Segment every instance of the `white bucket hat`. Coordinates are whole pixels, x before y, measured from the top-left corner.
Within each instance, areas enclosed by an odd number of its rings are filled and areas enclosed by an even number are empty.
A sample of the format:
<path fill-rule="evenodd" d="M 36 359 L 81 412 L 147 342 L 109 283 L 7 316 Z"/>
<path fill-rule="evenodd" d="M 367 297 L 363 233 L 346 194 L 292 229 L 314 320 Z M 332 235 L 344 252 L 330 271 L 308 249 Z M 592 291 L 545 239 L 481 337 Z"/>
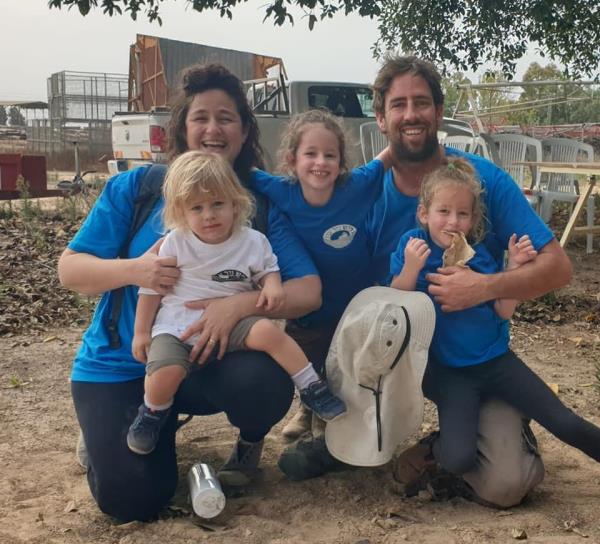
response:
<path fill-rule="evenodd" d="M 399 445 L 419 429 L 423 419 L 424 402 L 421 386 L 435 323 L 435 313 L 432 301 L 425 293 L 403 291 L 386 287 L 371 287 L 360 292 L 352 299 L 341 318 L 334 335 L 326 362 L 327 377 L 331 390 L 345 401 L 348 410 L 344 416 L 328 423 L 325 432 L 327 448 L 333 456 L 346 463 L 359 466 L 378 466 L 388 462 Z"/>

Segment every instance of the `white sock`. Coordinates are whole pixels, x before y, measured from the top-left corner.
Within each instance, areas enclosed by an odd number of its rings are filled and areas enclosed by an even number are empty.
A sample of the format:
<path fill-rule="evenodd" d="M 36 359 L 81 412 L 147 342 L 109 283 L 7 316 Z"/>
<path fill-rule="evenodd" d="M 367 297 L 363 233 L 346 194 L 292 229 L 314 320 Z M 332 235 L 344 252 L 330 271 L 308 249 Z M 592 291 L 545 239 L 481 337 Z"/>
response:
<path fill-rule="evenodd" d="M 149 402 L 147 397 L 148 396 L 144 395 L 144 403 L 146 407 L 153 411 L 163 411 L 169 409 L 173 404 L 173 398 L 171 398 L 169 402 L 165 404 L 161 405 L 157 405 Z"/>
<path fill-rule="evenodd" d="M 320 380 L 321 379 L 314 369 L 313 365 L 309 362 L 306 366 L 291 377 L 296 387 L 300 390 L 304 389 L 312 383 Z"/>

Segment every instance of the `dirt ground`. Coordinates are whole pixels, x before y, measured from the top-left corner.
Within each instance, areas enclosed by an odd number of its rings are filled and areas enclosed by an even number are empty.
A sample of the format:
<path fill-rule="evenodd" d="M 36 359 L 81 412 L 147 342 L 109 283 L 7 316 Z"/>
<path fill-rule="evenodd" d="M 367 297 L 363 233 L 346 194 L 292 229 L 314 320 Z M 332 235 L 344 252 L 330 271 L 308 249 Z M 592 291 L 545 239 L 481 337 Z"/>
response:
<path fill-rule="evenodd" d="M 75 463 L 74 450 L 78 430 L 69 392 L 69 369 L 82 332 L 82 325 L 68 317 L 76 325 L 57 327 L 47 320 L 29 330 L 0 334 L 0 544 L 92 543 L 147 544 L 168 542 L 186 544 L 204 541 L 225 544 L 241 542 L 262 544 L 305 543 L 391 544 L 408 542 L 427 543 L 506 543 L 525 537 L 528 542 L 550 544 L 600 543 L 600 464 L 562 443 L 534 424 L 547 470 L 545 479 L 520 506 L 501 512 L 457 498 L 437 503 L 426 493 L 404 500 L 392 491 L 390 466 L 339 471 L 305 482 L 289 482 L 275 465 L 284 444 L 280 434 L 281 423 L 266 438 L 262 478 L 242 496 L 228 499 L 224 513 L 207 523 L 190 514 L 185 477 L 181 481 L 172 505 L 157 522 L 119 525 L 99 511 L 91 497 L 83 470 Z M 524 305 L 512 330 L 514 349 L 549 383 L 557 385 L 560 398 L 576 411 L 600 426 L 600 252 L 597 241 L 594 255 L 585 255 L 580 242 L 568 250 L 575 266 L 575 281 L 557 295 Z M 236 434 L 222 416 L 195 419 L 178 433 L 179 466 L 182 477 L 198 459 L 217 467 L 228 456 Z M 429 406 L 423 434 L 435 426 L 434 412 Z M 12 251 L 11 246 L 0 231 L 1 252 Z M 0 287 L 7 290 L 5 272 Z"/>

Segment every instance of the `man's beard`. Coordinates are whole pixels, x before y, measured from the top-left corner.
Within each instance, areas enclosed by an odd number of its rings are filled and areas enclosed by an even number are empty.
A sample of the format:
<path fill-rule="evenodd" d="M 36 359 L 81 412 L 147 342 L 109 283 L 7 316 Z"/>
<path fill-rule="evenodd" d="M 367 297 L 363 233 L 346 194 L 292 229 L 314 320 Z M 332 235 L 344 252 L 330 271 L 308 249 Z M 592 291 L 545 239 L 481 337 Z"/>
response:
<path fill-rule="evenodd" d="M 390 142 L 391 144 L 393 156 L 398 160 L 419 163 L 431 158 L 437 151 L 439 147 L 439 142 L 436 131 L 433 135 L 429 135 L 423 144 L 419 149 L 412 149 L 403 144 L 402 139 L 396 142 Z"/>

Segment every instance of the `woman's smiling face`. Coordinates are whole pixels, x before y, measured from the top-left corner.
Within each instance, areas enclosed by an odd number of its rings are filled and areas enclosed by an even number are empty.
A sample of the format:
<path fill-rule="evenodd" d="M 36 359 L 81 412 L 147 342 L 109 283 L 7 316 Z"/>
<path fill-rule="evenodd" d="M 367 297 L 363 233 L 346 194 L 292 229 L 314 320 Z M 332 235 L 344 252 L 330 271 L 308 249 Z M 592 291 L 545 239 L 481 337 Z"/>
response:
<path fill-rule="evenodd" d="M 245 141 L 247 134 L 244 128 L 234 100 L 225 91 L 218 89 L 211 89 L 195 95 L 189 107 L 185 122 L 187 144 L 190 150 L 197 150 L 221 155 L 233 165 L 239 154 Z"/>

